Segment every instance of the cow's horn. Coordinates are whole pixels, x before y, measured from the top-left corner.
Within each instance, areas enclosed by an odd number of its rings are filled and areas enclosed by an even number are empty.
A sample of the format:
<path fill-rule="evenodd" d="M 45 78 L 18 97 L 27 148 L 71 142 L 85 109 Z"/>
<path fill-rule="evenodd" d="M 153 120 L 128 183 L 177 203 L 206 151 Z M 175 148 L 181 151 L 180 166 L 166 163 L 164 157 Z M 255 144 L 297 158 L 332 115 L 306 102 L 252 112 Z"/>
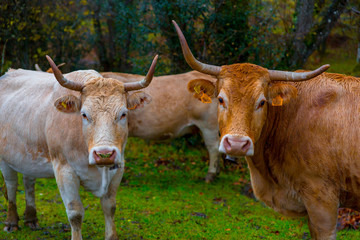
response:
<path fill-rule="evenodd" d="M 326 64 L 313 71 L 307 72 L 289 72 L 285 71 L 269 70 L 270 80 L 273 81 L 303 81 L 308 80 L 315 77 L 319 75 L 328 69 L 331 66 L 328 64 Z"/>
<path fill-rule="evenodd" d="M 36 71 L 40 71 L 43 72 L 43 71 L 37 63 L 36 62 L 35 67 Z"/>
<path fill-rule="evenodd" d="M 52 59 L 47 55 L 46 56 L 46 57 L 51 67 L 56 78 L 60 85 L 71 90 L 77 91 L 81 91 L 83 88 L 83 84 L 75 82 L 70 81 L 65 78 Z"/>
<path fill-rule="evenodd" d="M 192 53 L 188 46 L 187 42 L 181 30 L 177 24 L 173 19 L 172 21 L 173 25 L 174 25 L 179 38 L 183 53 L 184 56 L 186 61 L 192 69 L 196 70 L 203 73 L 212 75 L 216 76 L 220 74 L 221 67 L 213 65 L 202 63 L 195 58 Z"/>
<path fill-rule="evenodd" d="M 135 82 L 125 83 L 124 82 L 124 87 L 125 91 L 127 91 L 138 90 L 146 87 L 151 83 L 154 73 L 158 57 L 158 55 L 156 55 L 153 60 L 149 70 L 146 76 L 143 80 Z"/>

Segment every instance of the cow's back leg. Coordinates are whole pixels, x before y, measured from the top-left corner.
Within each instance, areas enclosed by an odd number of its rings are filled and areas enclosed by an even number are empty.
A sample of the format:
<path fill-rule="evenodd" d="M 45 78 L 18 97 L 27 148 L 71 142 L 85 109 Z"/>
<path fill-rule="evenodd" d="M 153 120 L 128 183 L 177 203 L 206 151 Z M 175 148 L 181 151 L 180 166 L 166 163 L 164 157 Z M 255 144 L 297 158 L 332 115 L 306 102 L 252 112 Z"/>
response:
<path fill-rule="evenodd" d="M 80 198 L 79 191 L 80 181 L 72 168 L 64 161 L 58 161 L 58 159 L 52 159 L 53 167 L 57 184 L 64 204 L 66 209 L 67 216 L 71 226 L 72 236 L 72 240 L 78 240 L 82 239 L 81 231 L 81 227 L 83 219 L 84 213 L 84 209 Z"/>
<path fill-rule="evenodd" d="M 208 172 L 205 178 L 205 182 L 209 182 L 213 181 L 220 171 L 220 163 L 219 165 L 221 155 L 218 149 L 219 149 L 219 140 L 218 129 L 215 125 L 213 129 L 199 125 L 201 126 L 198 126 L 200 130 L 209 154 L 209 161 L 210 159 L 209 165 Z"/>
<path fill-rule="evenodd" d="M 29 226 L 33 230 L 38 228 L 39 227 L 36 213 L 35 196 L 35 186 L 36 178 L 28 177 L 30 176 L 23 175 L 23 180 L 25 191 L 26 200 L 25 219 L 25 225 Z"/>
<path fill-rule="evenodd" d="M 308 223 L 310 232 L 313 239 L 320 240 L 336 240 L 336 228 L 338 208 L 338 200 L 336 196 L 328 193 L 332 193 L 331 189 L 323 189 L 323 191 L 319 190 L 317 191 L 321 196 L 314 194 L 311 196 L 307 196 L 303 198 L 304 203 L 307 211 L 309 219 Z"/>
<path fill-rule="evenodd" d="M 18 183 L 18 176 L 17 172 L 12 169 L 7 163 L 1 160 L 0 161 L 0 168 L 4 177 L 5 182 L 7 190 L 8 199 L 8 203 L 7 220 L 6 218 L 4 230 L 9 232 L 18 230 L 18 225 L 19 217 L 17 212 L 16 199 L 16 195 Z"/>
<path fill-rule="evenodd" d="M 114 240 L 118 239 L 114 222 L 114 218 L 116 207 L 116 194 L 122 178 L 123 173 L 123 169 L 118 169 L 116 174 L 113 178 L 109 186 L 109 188 L 107 194 L 103 197 L 101 197 L 101 203 L 105 219 L 105 239 L 108 240 Z"/>

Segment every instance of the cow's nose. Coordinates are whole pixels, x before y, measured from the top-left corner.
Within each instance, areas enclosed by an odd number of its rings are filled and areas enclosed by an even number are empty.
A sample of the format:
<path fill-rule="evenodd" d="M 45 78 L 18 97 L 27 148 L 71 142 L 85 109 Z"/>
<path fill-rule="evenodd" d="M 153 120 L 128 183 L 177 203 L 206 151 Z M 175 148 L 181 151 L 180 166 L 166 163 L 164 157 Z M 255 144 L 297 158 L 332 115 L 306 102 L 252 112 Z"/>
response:
<path fill-rule="evenodd" d="M 93 151 L 93 156 L 96 164 L 105 166 L 106 165 L 113 165 L 115 162 L 116 154 L 116 150 L 114 149 L 98 149 L 100 150 Z"/>
<path fill-rule="evenodd" d="M 238 136 L 226 135 L 223 140 L 222 143 L 224 148 L 226 152 L 226 154 L 233 156 L 249 156 L 253 155 L 253 145 L 252 141 L 249 137 L 245 136 Z"/>

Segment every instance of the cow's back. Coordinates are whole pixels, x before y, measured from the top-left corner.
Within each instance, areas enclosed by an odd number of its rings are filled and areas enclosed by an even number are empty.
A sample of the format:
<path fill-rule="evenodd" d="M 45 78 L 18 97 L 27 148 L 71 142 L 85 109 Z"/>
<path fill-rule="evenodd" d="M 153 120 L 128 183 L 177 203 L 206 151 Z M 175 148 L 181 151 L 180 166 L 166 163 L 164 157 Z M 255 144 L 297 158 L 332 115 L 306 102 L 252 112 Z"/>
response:
<path fill-rule="evenodd" d="M 205 74 L 200 73 L 196 71 L 192 71 L 187 73 L 154 77 L 152 83 L 146 88 L 143 91 L 150 95 L 152 100 L 147 106 L 140 111 L 131 111 L 129 118 L 129 135 L 149 139 L 165 139 L 180 136 L 191 131 L 196 122 L 208 122 L 216 127 L 217 123 L 216 115 L 217 107 L 217 103 L 205 104 L 198 101 L 187 89 L 188 82 L 194 79 L 207 79 L 215 82 L 215 78 Z M 100 73 L 105 77 L 112 77 L 126 82 L 141 80 L 145 76 L 120 73 Z"/>

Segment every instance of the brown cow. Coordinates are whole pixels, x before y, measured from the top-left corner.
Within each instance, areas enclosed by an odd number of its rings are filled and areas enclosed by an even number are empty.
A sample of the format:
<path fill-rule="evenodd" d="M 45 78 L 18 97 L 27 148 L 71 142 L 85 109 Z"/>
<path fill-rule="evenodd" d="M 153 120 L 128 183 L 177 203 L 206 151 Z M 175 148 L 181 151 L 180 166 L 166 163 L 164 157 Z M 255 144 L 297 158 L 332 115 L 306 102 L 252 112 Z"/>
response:
<path fill-rule="evenodd" d="M 216 115 L 218 102 L 214 101 L 210 104 L 201 104 L 186 89 L 188 82 L 195 79 L 202 79 L 214 82 L 217 80 L 213 77 L 196 71 L 191 71 L 183 74 L 169 75 L 154 77 L 151 85 L 145 89 L 145 93 L 149 94 L 152 98 L 152 102 L 141 111 L 134 111 L 129 114 L 129 136 L 139 137 L 145 139 L 151 139 L 158 140 L 175 138 L 190 132 L 194 126 L 200 129 L 202 135 L 209 154 L 210 159 L 208 172 L 205 178 L 206 182 L 211 182 L 220 171 L 219 162 L 220 154 L 218 150 L 219 144 L 218 125 Z M 122 73 L 104 72 L 101 76 L 117 79 L 126 82 L 137 81 L 144 77 L 140 75 Z"/>
<path fill-rule="evenodd" d="M 191 92 L 196 85 L 213 98 L 217 97 L 219 102 L 218 119 L 221 136 L 220 151 L 233 156 L 245 156 L 250 170 L 252 186 L 257 197 L 278 212 L 291 216 L 308 216 L 311 235 L 315 239 L 336 239 L 336 230 L 337 213 L 339 205 L 360 210 L 360 167 L 359 163 L 360 149 L 357 145 L 360 140 L 360 112 L 359 103 L 360 79 L 355 77 L 326 73 L 320 74 L 329 67 L 325 66 L 312 72 L 286 72 L 270 70 L 251 64 L 236 64 L 219 67 L 200 63 L 192 55 L 178 26 L 174 23 L 179 36 L 186 60 L 192 68 L 218 77 L 217 85 L 211 82 L 195 81 L 189 85 Z"/>
<path fill-rule="evenodd" d="M 63 76 L 52 60 L 47 57 L 55 74 L 20 69 L 9 71 L 0 78 L 0 168 L 4 177 L 8 193 L 8 211 L 4 231 L 17 230 L 19 219 L 16 206 L 17 172 L 23 173 L 26 193 L 25 223 L 33 227 L 37 226 L 34 190 L 35 179 L 43 177 L 55 177 L 66 209 L 72 232 L 72 239 L 81 239 L 81 226 L 84 214 L 84 209 L 80 199 L 79 190 L 80 183 L 100 199 L 105 218 L 105 239 L 118 239 L 114 222 L 116 193 L 124 171 L 124 150 L 128 134 L 128 109 L 137 109 L 150 101 L 150 96 L 142 92 L 127 93 L 146 87 L 152 79 L 156 63 L 156 56 L 145 79 L 141 81 L 132 83 L 123 83 L 115 79 L 104 78 L 97 72 L 92 70 L 72 72 Z"/>

